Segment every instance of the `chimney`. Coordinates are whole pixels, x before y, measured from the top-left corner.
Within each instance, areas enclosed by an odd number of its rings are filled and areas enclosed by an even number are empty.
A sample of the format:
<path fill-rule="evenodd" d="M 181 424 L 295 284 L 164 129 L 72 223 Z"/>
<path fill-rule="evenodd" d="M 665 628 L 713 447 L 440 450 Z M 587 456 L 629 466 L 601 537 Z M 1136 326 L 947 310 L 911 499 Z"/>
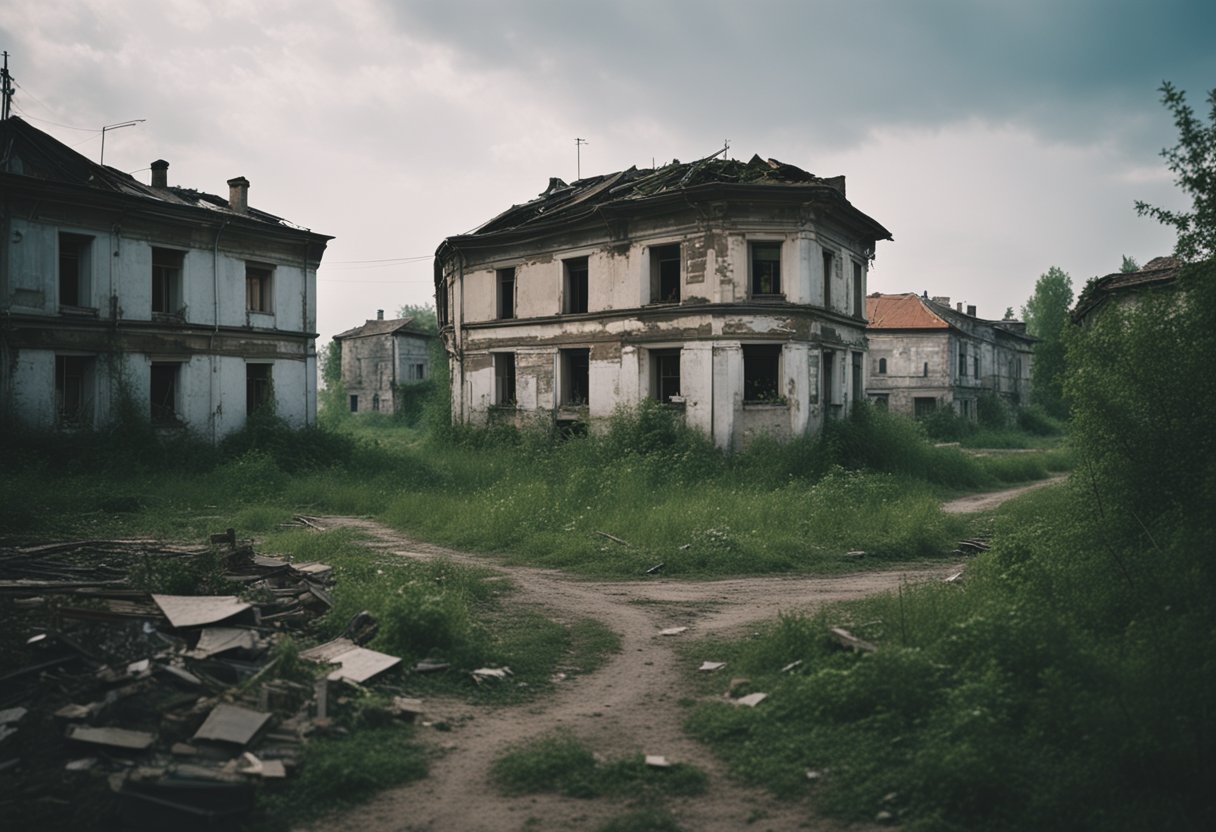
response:
<path fill-rule="evenodd" d="M 934 303 L 948 308 L 950 306 L 951 300 L 949 296 L 932 296 L 932 302 Z"/>
<path fill-rule="evenodd" d="M 169 167 L 169 163 L 161 158 L 151 163 L 151 186 L 157 188 L 167 188 L 167 171 Z"/>
<path fill-rule="evenodd" d="M 382 309 L 378 309 L 377 312 L 377 320 L 381 321 L 384 320 L 384 310 Z"/>
<path fill-rule="evenodd" d="M 967 315 L 971 317 L 977 317 L 977 307 L 974 305 L 967 305 Z"/>
<path fill-rule="evenodd" d="M 234 211 L 241 214 L 247 213 L 248 207 L 248 194 L 249 182 L 244 176 L 240 176 L 227 181 L 230 188 L 230 208 Z"/>
<path fill-rule="evenodd" d="M 960 313 L 963 312 L 963 302 L 957 302 L 956 307 L 956 311 Z"/>

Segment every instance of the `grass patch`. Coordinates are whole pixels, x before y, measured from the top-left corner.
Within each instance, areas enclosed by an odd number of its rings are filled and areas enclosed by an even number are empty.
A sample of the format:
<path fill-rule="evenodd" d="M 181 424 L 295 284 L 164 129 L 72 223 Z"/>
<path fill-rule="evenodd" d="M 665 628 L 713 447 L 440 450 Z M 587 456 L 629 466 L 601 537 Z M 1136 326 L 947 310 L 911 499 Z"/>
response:
<path fill-rule="evenodd" d="M 605 796 L 628 796 L 639 799 L 667 796 L 682 796 L 703 794 L 708 778 L 699 768 L 679 762 L 666 768 L 647 767 L 641 754 L 601 763 L 579 740 L 564 736 L 551 736 L 528 742 L 509 751 L 495 761 L 490 772 L 494 783 L 503 793 L 513 795 L 548 792 L 576 798 L 591 798 Z"/>

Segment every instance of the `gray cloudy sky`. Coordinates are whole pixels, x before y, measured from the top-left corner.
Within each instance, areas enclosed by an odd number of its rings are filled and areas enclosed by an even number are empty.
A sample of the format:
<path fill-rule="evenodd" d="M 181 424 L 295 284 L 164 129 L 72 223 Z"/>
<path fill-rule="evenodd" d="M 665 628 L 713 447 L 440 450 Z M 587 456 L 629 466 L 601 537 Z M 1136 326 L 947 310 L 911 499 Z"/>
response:
<path fill-rule="evenodd" d="M 1133 200 L 1182 205 L 1158 152 L 1176 139 L 1156 88 L 1166 79 L 1185 90 L 1198 111 L 1216 82 L 1216 4 L 1206 0 L 838 0 L 507 2 L 372 0 L 316 3 L 287 0 L 0 0 L 0 40 L 17 83 L 16 114 L 96 160 L 102 125 L 141 117 L 146 123 L 106 134 L 106 162 L 146 180 L 152 159 L 170 160 L 170 183 L 223 194 L 229 177 L 247 176 L 253 205 L 334 237 L 318 276 L 322 340 L 385 309 L 432 300 L 431 256 L 439 242 L 541 192 L 550 176 L 575 178 L 575 137 L 585 137 L 581 169 L 585 175 L 708 155 L 729 139 L 732 157 L 771 156 L 826 176 L 845 173 L 852 202 L 892 230 L 895 242 L 880 244 L 870 290 L 924 291 L 979 305 L 979 314 L 995 318 L 1026 301 L 1039 275 L 1055 264 L 1069 272 L 1078 291 L 1088 277 L 1116 270 L 1124 253 L 1143 261 L 1172 249 L 1173 235 L 1134 213 Z"/>

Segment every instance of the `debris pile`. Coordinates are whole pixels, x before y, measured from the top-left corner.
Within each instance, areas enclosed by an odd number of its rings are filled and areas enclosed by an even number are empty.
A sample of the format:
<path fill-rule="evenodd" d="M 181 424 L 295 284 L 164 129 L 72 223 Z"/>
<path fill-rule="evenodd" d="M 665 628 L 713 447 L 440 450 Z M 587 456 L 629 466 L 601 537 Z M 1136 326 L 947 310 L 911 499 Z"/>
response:
<path fill-rule="evenodd" d="M 174 546 L 149 540 L 92 540 L 20 548 L 0 547 L 0 778 L 0 806 L 10 817 L 17 806 L 23 821 L 50 818 L 93 827 L 99 814 L 115 817 L 123 829 L 206 828 L 228 824 L 253 808 L 258 783 L 290 776 L 308 736 L 331 726 L 325 714 L 329 682 L 365 682 L 401 660 L 361 647 L 378 629 L 370 614 L 358 615 L 344 637 L 299 653 L 299 658 L 336 666 L 326 677 L 313 681 L 312 671 L 280 672 L 295 658 L 288 644 L 306 635 L 306 626 L 331 608 L 332 567 L 319 563 L 298 563 L 258 554 L 230 530 L 212 537 L 209 547 Z M 421 711 L 418 700 L 402 700 L 394 711 L 411 720 Z M 148 592 L 140 586 L 170 587 L 177 592 Z"/>

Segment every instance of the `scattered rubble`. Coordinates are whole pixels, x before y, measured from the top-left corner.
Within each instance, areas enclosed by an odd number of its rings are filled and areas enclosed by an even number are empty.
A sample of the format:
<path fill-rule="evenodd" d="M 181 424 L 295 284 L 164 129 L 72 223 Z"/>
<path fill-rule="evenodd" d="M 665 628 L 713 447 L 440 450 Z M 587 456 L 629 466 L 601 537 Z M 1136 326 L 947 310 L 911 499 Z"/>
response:
<path fill-rule="evenodd" d="M 314 685 L 278 676 L 281 640 L 308 640 L 308 624 L 331 609 L 332 566 L 259 555 L 230 528 L 205 546 L 178 546 L 145 539 L 77 541 L 25 547 L 0 547 L 0 618 L 7 633 L 0 645 L 0 771 L 6 772 L 1 805 L 31 810 L 79 828 L 104 815 L 122 829 L 205 828 L 234 825 L 253 808 L 259 783 L 291 776 L 309 736 L 331 725 L 326 712 L 330 681 L 362 683 L 399 664 L 401 659 L 360 646 L 375 636 L 379 625 L 369 613 L 355 616 L 343 637 L 299 653 L 300 657 L 337 666 Z M 414 721 L 422 712 L 421 700 L 395 697 L 390 712 L 393 717 Z M 199 586 L 202 595 L 151 593 L 135 587 L 143 585 Z M 322 531 L 314 519 L 297 516 L 299 525 Z M 448 665 L 432 661 L 426 669 L 441 670 Z"/>

